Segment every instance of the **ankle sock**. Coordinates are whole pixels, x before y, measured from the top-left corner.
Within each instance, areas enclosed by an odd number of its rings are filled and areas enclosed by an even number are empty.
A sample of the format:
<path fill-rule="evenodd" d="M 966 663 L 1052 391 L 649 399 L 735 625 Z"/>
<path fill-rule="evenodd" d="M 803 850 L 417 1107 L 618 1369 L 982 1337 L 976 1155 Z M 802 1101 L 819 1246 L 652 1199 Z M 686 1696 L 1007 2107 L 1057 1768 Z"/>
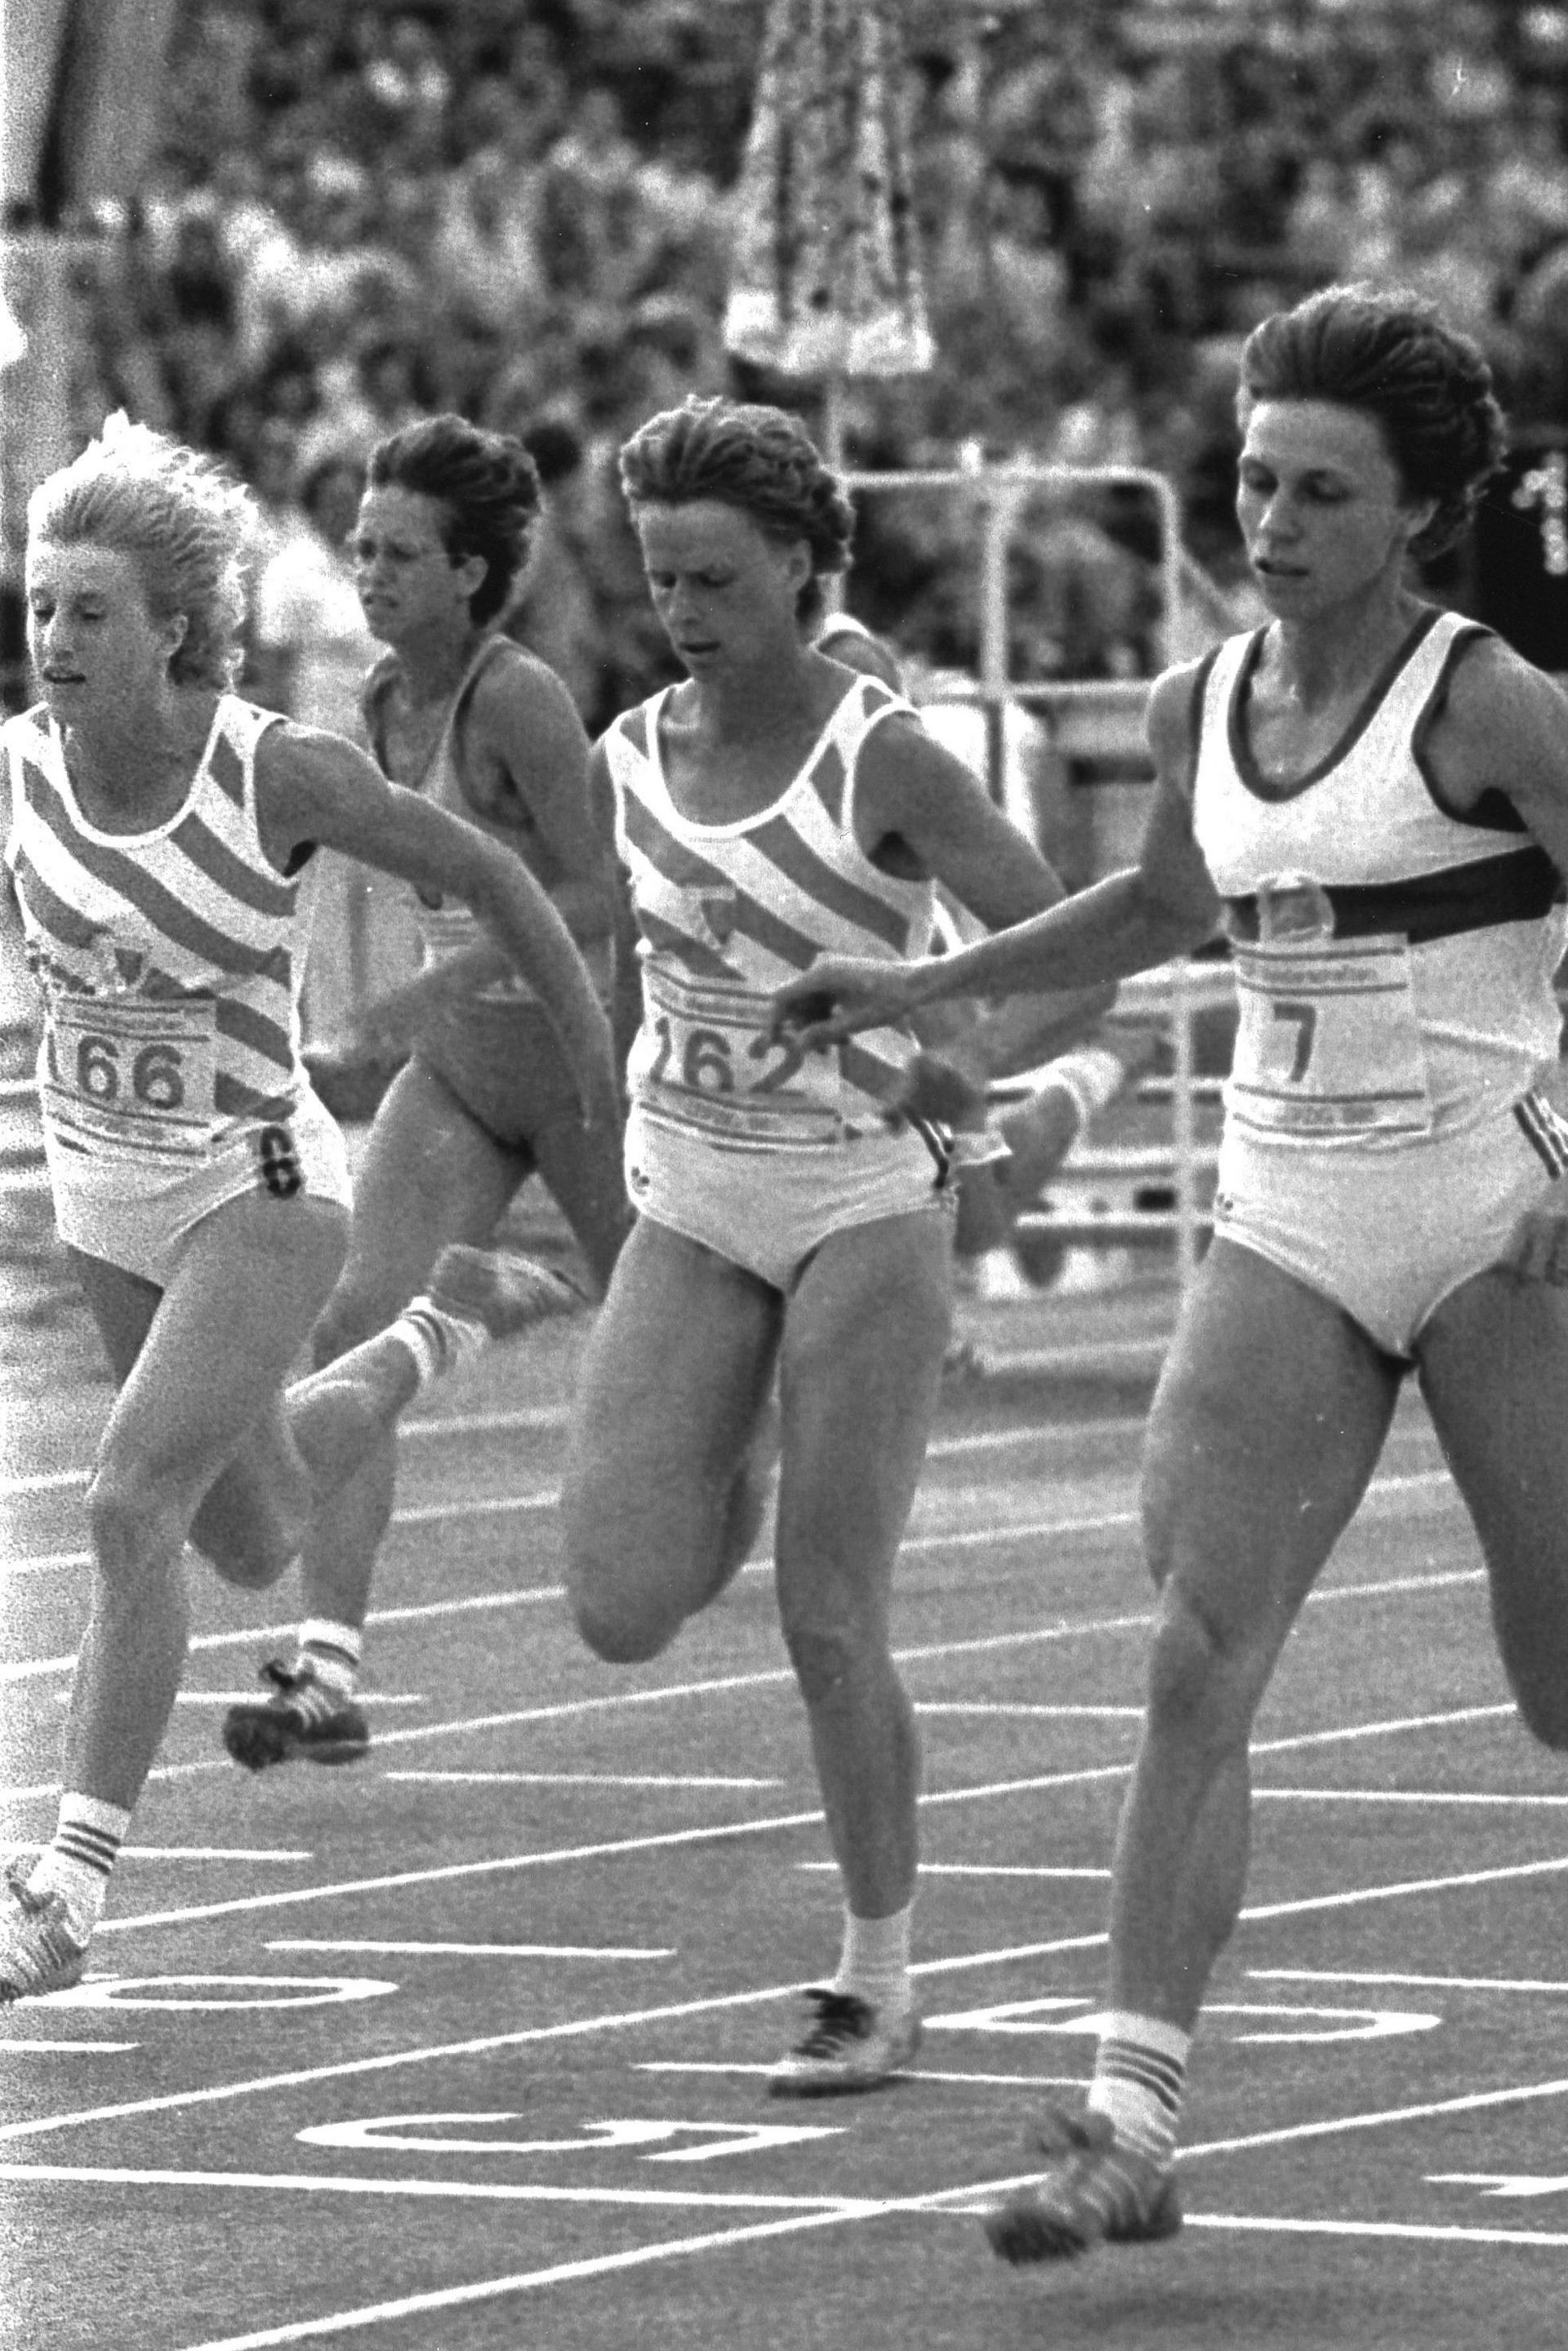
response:
<path fill-rule="evenodd" d="M 1094 1112 L 1108 1106 L 1125 1083 L 1126 1071 L 1120 1058 L 1105 1047 L 1090 1045 L 1064 1054 L 1047 1066 L 1043 1082 L 1067 1092 L 1076 1107 L 1080 1133 L 1087 1126 Z"/>
<path fill-rule="evenodd" d="M 412 1301 L 388 1328 L 388 1335 L 400 1341 L 413 1357 L 420 1391 L 446 1373 L 472 1363 L 489 1344 L 489 1335 L 481 1322 L 460 1317 L 423 1293 Z"/>
<path fill-rule="evenodd" d="M 299 1627 L 295 1667 L 308 1664 L 318 1680 L 344 1696 L 351 1696 L 355 1690 L 362 1653 L 362 1628 L 340 1620 L 308 1619 Z"/>
<path fill-rule="evenodd" d="M 130 1811 L 84 1794 L 68 1792 L 62 1796 L 54 1840 L 42 1853 L 27 1882 L 29 1892 L 41 1895 L 57 1891 L 64 1898 L 75 1932 L 85 1940 L 105 1907 L 109 1880 L 131 1818 Z"/>
<path fill-rule="evenodd" d="M 913 1998 L 909 1970 L 914 1902 L 898 1912 L 877 1919 L 861 1918 L 845 1908 L 841 1959 L 831 1988 L 836 1991 L 856 1995 L 876 2007 L 900 2011 L 909 2007 Z"/>
<path fill-rule="evenodd" d="M 1172 2159 L 1183 2098 L 1191 2034 L 1163 2021 L 1130 2012 L 1110 2011 L 1103 2019 L 1094 2073 L 1087 2101 L 1090 2110 L 1108 2115 L 1121 2140 L 1164 2166 Z"/>

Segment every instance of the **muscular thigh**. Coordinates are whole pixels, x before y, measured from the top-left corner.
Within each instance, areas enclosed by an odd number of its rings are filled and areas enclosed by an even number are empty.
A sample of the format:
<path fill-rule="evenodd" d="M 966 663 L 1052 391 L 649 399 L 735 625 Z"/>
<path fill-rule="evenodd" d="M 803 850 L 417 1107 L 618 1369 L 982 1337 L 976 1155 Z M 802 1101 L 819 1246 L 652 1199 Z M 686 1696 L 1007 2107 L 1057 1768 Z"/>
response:
<path fill-rule="evenodd" d="M 350 1255 L 328 1319 L 337 1351 L 384 1325 L 422 1286 L 442 1248 L 451 1241 L 483 1244 L 532 1165 L 526 1155 L 499 1144 L 456 1099 L 444 1080 L 415 1058 L 399 1071 L 377 1112 L 356 1182 Z"/>
<path fill-rule="evenodd" d="M 303 1197 L 281 1200 L 251 1196 L 228 1203 L 194 1228 L 182 1252 L 172 1279 L 146 1316 L 139 1344 L 131 1343 L 149 1301 L 117 1281 L 93 1276 L 94 1311 L 115 1332 L 110 1349 L 124 1362 L 123 1383 L 100 1447 L 99 1466 L 126 1467 L 187 1499 L 191 1505 L 254 1447 L 259 1459 L 273 1460 L 279 1440 L 278 1395 L 342 1261 L 348 1217 L 338 1205 Z"/>
<path fill-rule="evenodd" d="M 566 1523 L 574 1572 L 601 1582 L 624 1575 L 705 1585 L 735 1472 L 758 1426 L 769 1390 L 783 1303 L 776 1290 L 701 1245 L 643 1218 L 627 1239 L 586 1348 L 575 1397 L 564 1499 Z"/>
<path fill-rule="evenodd" d="M 1494 1576 L 1525 1573 L 1531 1561 L 1549 1561 L 1554 1576 L 1568 1587 L 1568 1574 L 1561 1573 L 1568 1519 L 1568 1288 L 1499 1270 L 1475 1277 L 1443 1302 L 1421 1333 L 1418 1356 L 1419 1380 L 1445 1453 L 1475 1520 Z"/>
<path fill-rule="evenodd" d="M 1396 1402 L 1401 1373 L 1342 1310 L 1254 1252 L 1218 1238 L 1213 1243 L 1186 1300 L 1151 1413 L 1145 1445 L 1142 1504 L 1151 1566 L 1228 1646 L 1281 1640 L 1369 1483 Z"/>
<path fill-rule="evenodd" d="M 627 1195 L 620 1136 L 587 1132 L 574 1097 L 571 1111 L 540 1126 L 531 1137 L 531 1155 L 538 1175 L 562 1211 L 600 1290 L 606 1290 L 618 1256 L 632 1224 L 632 1213 Z"/>
<path fill-rule="evenodd" d="M 849 1585 L 880 1595 L 885 1592 L 923 1463 L 951 1318 L 951 1228 L 947 1219 L 924 1211 L 853 1227 L 836 1234 L 815 1253 L 789 1299 L 780 1363 L 782 1446 L 777 1543 L 779 1601 L 788 1619 L 810 1592 Z"/>

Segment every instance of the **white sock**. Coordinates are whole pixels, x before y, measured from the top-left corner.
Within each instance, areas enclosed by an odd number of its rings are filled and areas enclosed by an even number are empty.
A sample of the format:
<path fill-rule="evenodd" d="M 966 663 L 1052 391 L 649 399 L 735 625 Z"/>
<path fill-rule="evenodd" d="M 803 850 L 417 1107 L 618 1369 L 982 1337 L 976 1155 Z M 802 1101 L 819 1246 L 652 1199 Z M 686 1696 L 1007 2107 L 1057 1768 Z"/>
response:
<path fill-rule="evenodd" d="M 1094 1111 L 1104 1108 L 1117 1096 L 1125 1081 L 1126 1070 L 1120 1059 L 1107 1048 L 1089 1045 L 1061 1056 L 1049 1065 L 1042 1081 L 1067 1092 L 1076 1107 L 1081 1133 L 1087 1125 Z"/>
<path fill-rule="evenodd" d="M 1087 2103 L 1090 2110 L 1109 2116 L 1120 2139 L 1163 2165 L 1171 2161 L 1181 2112 L 1191 2034 L 1161 2020 L 1114 2010 L 1105 2014 Z"/>
<path fill-rule="evenodd" d="M 421 1392 L 437 1378 L 475 1360 L 489 1343 L 489 1335 L 481 1322 L 458 1316 L 423 1294 L 413 1301 L 389 1327 L 386 1334 L 401 1342 L 413 1355 Z"/>
<path fill-rule="evenodd" d="M 131 1818 L 130 1811 L 78 1792 L 67 1792 L 61 1798 L 57 1829 L 51 1844 L 43 1851 L 27 1882 L 29 1891 L 40 1895 L 57 1891 L 63 1896 L 75 1931 L 85 1940 L 100 1916 L 106 1902 L 109 1879 Z"/>
<path fill-rule="evenodd" d="M 903 1909 L 882 1918 L 862 1919 L 845 1907 L 841 1960 L 831 1988 L 836 1991 L 854 1994 L 878 2008 L 906 2009 L 913 2001 L 909 1970 L 914 1902 Z"/>
<path fill-rule="evenodd" d="M 362 1628 L 338 1620 L 307 1619 L 298 1630 L 297 1665 L 308 1662 L 319 1680 L 348 1697 L 354 1693 L 362 1653 Z"/>

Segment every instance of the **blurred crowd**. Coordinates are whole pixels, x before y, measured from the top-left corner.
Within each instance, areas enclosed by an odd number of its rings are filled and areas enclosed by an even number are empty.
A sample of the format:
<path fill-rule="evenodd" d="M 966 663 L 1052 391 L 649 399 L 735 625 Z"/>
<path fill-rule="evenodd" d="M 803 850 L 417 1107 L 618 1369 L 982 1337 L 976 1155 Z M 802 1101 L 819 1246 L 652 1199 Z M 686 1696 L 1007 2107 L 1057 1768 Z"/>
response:
<path fill-rule="evenodd" d="M 765 0 L 181 0 L 162 143 L 132 203 L 80 223 L 97 397 L 225 454 L 254 484 L 291 574 L 258 615 L 257 674 L 293 693 L 293 641 L 332 600 L 341 507 L 370 444 L 408 417 L 445 406 L 528 437 L 550 492 L 550 518 L 515 629 L 560 670 L 593 726 L 668 674 L 614 486 L 614 449 L 639 421 L 692 389 L 810 400 L 727 359 L 721 335 L 731 240 L 727 204 L 747 128 Z M 1178 486 L 1192 553 L 1224 587 L 1238 571 L 1229 517 L 1233 363 L 1239 337 L 1266 310 L 1327 278 L 1364 276 L 1426 287 L 1489 348 L 1516 418 L 1568 420 L 1568 8 L 1444 0 L 905 0 L 917 208 L 937 362 L 930 375 L 849 388 L 846 455 L 863 466 L 951 465 L 985 456 L 1157 467 Z M 1151 519 L 1136 502 L 1105 495 L 1087 505 L 1036 500 L 1014 557 L 1015 674 L 1032 677 L 1139 675 L 1152 665 Z M 971 559 L 950 508 L 913 498 L 869 501 L 851 603 L 933 664 L 974 665 L 974 598 L 954 584 Z"/>

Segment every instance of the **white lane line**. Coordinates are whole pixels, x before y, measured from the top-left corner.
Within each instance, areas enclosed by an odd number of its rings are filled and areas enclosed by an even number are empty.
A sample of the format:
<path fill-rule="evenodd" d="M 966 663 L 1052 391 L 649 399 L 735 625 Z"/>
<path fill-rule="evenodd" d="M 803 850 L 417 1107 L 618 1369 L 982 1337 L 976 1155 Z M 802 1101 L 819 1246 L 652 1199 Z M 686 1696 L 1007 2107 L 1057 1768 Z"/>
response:
<path fill-rule="evenodd" d="M 37 2039 L 26 2040 L 0 2038 L 0 2058 L 14 2053 L 123 2053 L 134 2051 L 141 2045 L 135 2042 Z"/>
<path fill-rule="evenodd" d="M 1568 2095 L 1568 2077 L 1542 2083 L 1461 2095 L 1447 2099 L 1333 2117 L 1193 2145 L 1178 2151 L 1178 2159 L 1185 2164 L 1210 2156 L 1224 2155 L 1413 2122 L 1424 2121 Z"/>
<path fill-rule="evenodd" d="M 1088 2090 L 1091 2077 L 1087 2074 L 1043 2075 L 977 2072 L 951 2072 L 921 2065 L 900 2069 L 898 2079 L 959 2086 L 980 2085 L 1027 2089 Z M 670 2061 L 634 2061 L 631 2070 L 668 2074 L 729 2074 L 765 2077 L 773 2072 L 772 2064 L 674 2060 Z"/>
<path fill-rule="evenodd" d="M 386 1782 L 465 1785 L 581 1786 L 607 1788 L 664 1790 L 766 1790 L 784 1784 L 776 1778 L 724 1777 L 716 1775 L 627 1774 L 558 1771 L 433 1770 L 388 1771 L 382 1775 Z"/>
<path fill-rule="evenodd" d="M 679 1955 L 674 1948 L 634 1948 L 514 1943 L 487 1943 L 452 1941 L 379 1940 L 365 1938 L 275 1938 L 267 1940 L 265 1949 L 278 1951 L 362 1952 L 390 1954 L 490 1956 L 529 1958 L 632 1960 L 667 1960 Z"/>
<path fill-rule="evenodd" d="M 1392 1791 L 1385 1789 L 1325 1789 L 1253 1786 L 1253 1800 L 1320 1803 L 1352 1802 L 1364 1804 L 1509 1808 L 1561 1808 L 1568 1805 L 1568 1793 L 1482 1792 L 1435 1791 Z"/>
<path fill-rule="evenodd" d="M 791 1983 L 535 2026 L 457 2043 L 445 2043 L 216 2085 L 106 2106 L 0 2124 L 0 2142 L 57 2129 L 218 2103 L 225 2099 L 493 2053 L 540 2043 L 697 2017 L 789 1998 L 807 1989 L 805 1983 Z M 1242 1908 L 1240 1924 L 1399 1896 L 1568 1869 L 1566 1858 L 1459 1876 L 1450 1880 L 1428 1880 L 1309 1897 L 1291 1904 Z M 912 1974 L 935 1977 L 1103 1949 L 1108 1936 L 1102 1930 L 915 1962 Z M 1531 2092 L 1482 2094 L 1487 2103 L 1524 2095 L 1547 2095 L 1563 2084 Z M 507 1865 L 478 1864 L 422 1876 L 466 1875 Z M 143 1923 L 147 1920 L 105 1921 L 99 1933 Z M 1285 2132 L 1288 2137 L 1333 2126 L 1305 2126 Z M 225 1907 L 265 1907 L 261 1900 Z M 398 1881 L 367 1881 L 378 1887 Z"/>
<path fill-rule="evenodd" d="M 1403 1881 L 1375 1888 L 1364 1888 L 1336 1895 L 1324 1895 L 1247 1908 L 1240 1916 L 1250 1920 L 1269 1920 L 1372 1901 L 1383 1901 L 1568 1872 L 1568 1855 L 1441 1876 Z"/>
<path fill-rule="evenodd" d="M 1568 2247 L 1568 2233 L 1444 2224 L 1213 2214 L 1197 2215 L 1186 2215 L 1186 2226 L 1254 2233 L 1312 2235 L 1346 2238 L 1423 2241 L 1439 2243 L 1550 2248 Z"/>
<path fill-rule="evenodd" d="M 940 1863 L 923 1858 L 920 1865 L 921 1880 L 939 1876 L 1101 1881 L 1108 1882 L 1113 1875 L 1109 1868 L 1086 1866 Z M 810 1861 L 795 1865 L 800 1870 L 827 1874 L 837 1871 L 838 1864 L 832 1861 Z"/>
<path fill-rule="evenodd" d="M 258 1702 L 258 1693 L 256 1685 L 234 1690 L 209 1689 L 204 1687 L 183 1689 L 176 1694 L 175 1704 L 180 1706 L 206 1707 Z M 416 1707 L 432 1703 L 427 1694 L 385 1691 L 361 1686 L 354 1692 L 357 1699 L 378 1712 L 382 1708 Z"/>
<path fill-rule="evenodd" d="M 651 1705 L 793 1684 L 791 1669 L 775 1668 L 637 1691 L 619 1691 L 548 1705 L 457 1719 L 377 1734 L 377 1752 L 395 1745 Z M 1021 1632 L 901 1649 L 894 1653 L 900 1663 L 925 1662 L 1027 1645 L 1061 1642 L 1081 1636 L 1146 1629 L 1154 1621 L 1150 1612 L 1132 1615 L 1061 1623 Z M 1258 1755 L 1468 1720 L 1508 1718 L 1515 1711 L 1510 1703 L 1498 1703 L 1376 1725 L 1357 1725 L 1254 1743 L 1251 1751 Z M 1448 1572 L 1319 1589 L 1309 1597 L 1310 1607 L 1416 1592 L 1483 1580 L 1481 1570 Z M 148 1782 L 176 1781 L 234 1768 L 223 1756 L 153 1767 Z M 57 1799 L 58 1782 L 0 1786 L 0 1802 Z M 1062 1782 L 1032 1780 L 1018 1784 L 1030 1787 L 1072 1783 L 1073 1774 Z M 1084 1776 L 1102 1777 L 1126 1767 L 1118 1764 Z"/>
<path fill-rule="evenodd" d="M 1568 1980 L 1513 1979 L 1416 1973 L 1392 1970 L 1322 1970 L 1282 1969 L 1251 1969 L 1251 1976 L 1274 1980 L 1335 1984 L 1489 1991 L 1511 1993 L 1568 1993 Z"/>
<path fill-rule="evenodd" d="M 908 1553 L 955 1543 L 960 1547 L 994 1539 L 1048 1536 L 1135 1528 L 1141 1516 L 1136 1507 L 1069 1519 L 907 1536 L 901 1550 Z M 538 1494 L 413 1506 L 394 1512 L 392 1527 L 425 1526 L 555 1508 L 559 1500 L 559 1489 Z M 1356 1516 L 1376 1515 L 1381 1499 L 1407 1499 L 1416 1489 L 1447 1489 L 1441 1499 L 1459 1507 L 1447 1468 L 1437 1467 L 1416 1472 L 1379 1478 L 1371 1485 Z M 92 1554 L 84 1549 L 36 1555 L 8 1562 L 1 1578 L 88 1568 Z M 964 1489 L 936 1488 L 949 1509 L 957 1506 Z M 976 1497 L 994 1500 L 993 1486 L 971 1489 Z"/>
<path fill-rule="evenodd" d="M 270 1848 L 233 1848 L 193 1845 L 165 1846 L 131 1845 L 120 1846 L 116 1864 L 138 1860 L 175 1861 L 238 1861 L 242 1862 L 306 1864 L 315 1860 L 314 1850 Z M 45 1848 L 37 1840 L 18 1840 L 12 1849 L 17 1853 L 40 1852 Z"/>
<path fill-rule="evenodd" d="M 82 2183 L 286 2191 L 423 2199 L 556 2203 L 685 2210 L 779 2210 L 868 2218 L 886 2209 L 878 2200 L 824 2194 L 810 2197 L 762 2192 L 718 2192 L 692 2189 L 600 2189 L 541 2184 L 455 2181 L 311 2174 L 301 2175 L 147 2168 L 134 2167 L 9 2164 L 0 2164 L 0 2177 Z"/>
<path fill-rule="evenodd" d="M 281 2347 L 363 2326 L 472 2305 L 517 2293 L 622 2273 L 665 2260 L 712 2251 L 727 2251 L 736 2245 L 909 2209 L 889 2204 L 863 2206 L 846 2205 L 624 2251 L 552 2264 L 546 2268 L 425 2293 L 248 2334 L 180 2346 L 182 2351 L 281 2351 Z"/>
<path fill-rule="evenodd" d="M 730 2229 L 440 2289 L 183 2347 L 184 2351 L 283 2351 L 281 2347 L 358 2328 L 498 2299 L 513 2294 L 613 2273 L 705 2251 L 725 2250 L 768 2236 L 914 2211 L 956 2215 L 1028 2183 L 1027 2179 L 983 2183 L 925 2199 L 839 2203 L 744 2228 Z M 1420 2238 L 1425 2241 L 1556 2246 L 1568 2243 L 1568 2233 L 1510 2230 L 1478 2230 L 1391 2222 L 1276 2221 L 1263 2216 L 1188 2215 L 1188 2224 L 1250 2231 Z M 169 2173 L 19 2166 L 3 2168 L 22 2177 L 105 2180 L 117 2184 L 202 2184 L 223 2188 L 292 2184 L 287 2176 Z M 352 2180 L 347 2192 L 401 2192 L 402 2183 Z M 549 2200 L 596 2201 L 591 2191 L 550 2191 Z M 517 2200 L 495 2183 L 481 2183 L 495 2200 Z M 420 2183 L 420 2193 L 440 2192 L 443 2183 Z M 639 2200 L 659 2199 L 661 2191 L 639 2191 Z"/>
<path fill-rule="evenodd" d="M 1062 1420 L 937 1437 L 927 1447 L 925 1458 L 937 1461 L 1034 1443 L 1070 1443 L 1122 1437 L 1141 1443 L 1145 1417 L 1122 1415 L 1074 1422 Z M 398 1426 L 402 1439 L 423 1440 L 565 1430 L 570 1424 L 570 1406 L 559 1405 L 437 1417 L 404 1418 Z M 0 1478 L 0 1500 L 84 1489 L 89 1473 L 84 1466 Z M 1393 1433 L 1390 1441 L 1415 1437 L 1432 1442 L 1430 1430 L 1417 1421 Z"/>
<path fill-rule="evenodd" d="M 957 1700 L 954 1701 L 915 1701 L 915 1712 L 934 1717 L 989 1717 L 1071 1719 L 1120 1719 L 1141 1722 L 1145 1709 L 1140 1706 L 1036 1703 Z"/>

